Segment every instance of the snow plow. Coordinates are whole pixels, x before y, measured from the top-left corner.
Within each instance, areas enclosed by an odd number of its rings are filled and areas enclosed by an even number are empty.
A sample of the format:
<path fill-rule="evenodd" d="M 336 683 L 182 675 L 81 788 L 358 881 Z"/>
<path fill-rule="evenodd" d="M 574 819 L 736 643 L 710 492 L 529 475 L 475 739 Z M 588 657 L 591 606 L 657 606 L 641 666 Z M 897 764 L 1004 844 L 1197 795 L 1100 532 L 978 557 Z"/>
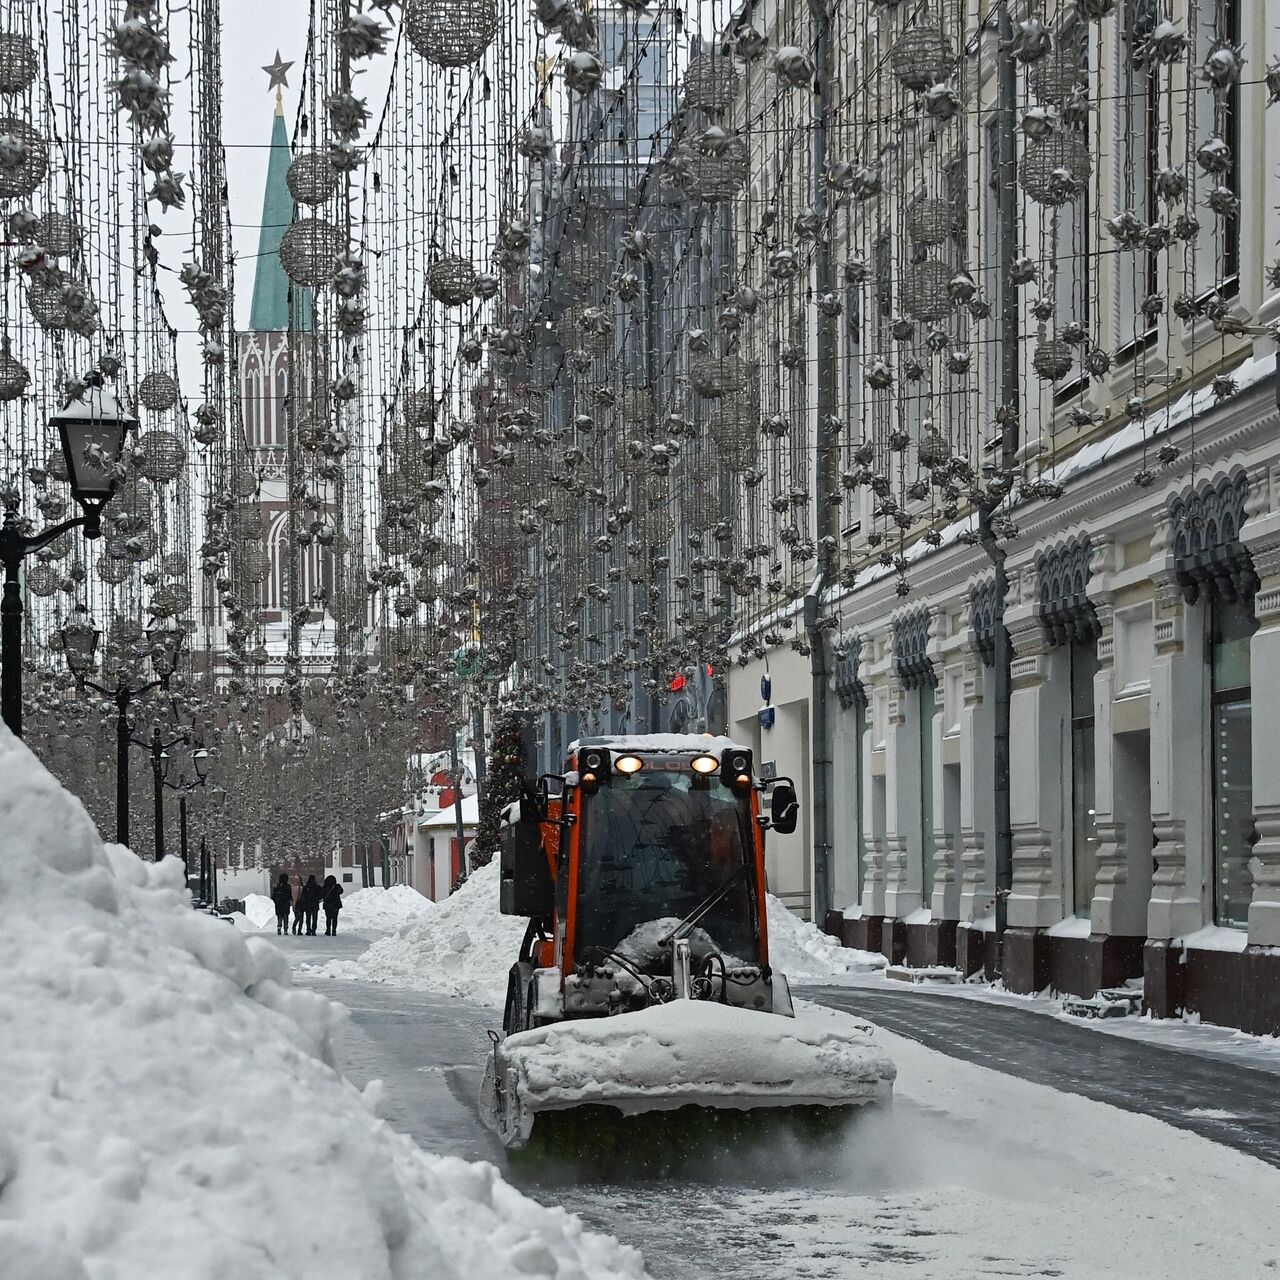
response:
<path fill-rule="evenodd" d="M 481 1115 L 512 1154 L 535 1159 L 549 1156 L 634 1172 L 665 1173 L 717 1146 L 723 1149 L 781 1129 L 806 1139 L 843 1130 L 851 1112 L 890 1099 L 895 1067 L 856 1022 L 813 1010 L 797 1018 L 785 975 L 769 965 L 764 846 L 767 831 L 794 832 L 799 808 L 790 779 L 757 780 L 750 750 L 727 739 L 690 735 L 585 738 L 570 746 L 564 774 L 542 776 L 507 812 L 501 843 L 501 911 L 530 920 L 519 955 L 511 968 L 501 1036 L 495 1031 L 482 1089 Z"/>

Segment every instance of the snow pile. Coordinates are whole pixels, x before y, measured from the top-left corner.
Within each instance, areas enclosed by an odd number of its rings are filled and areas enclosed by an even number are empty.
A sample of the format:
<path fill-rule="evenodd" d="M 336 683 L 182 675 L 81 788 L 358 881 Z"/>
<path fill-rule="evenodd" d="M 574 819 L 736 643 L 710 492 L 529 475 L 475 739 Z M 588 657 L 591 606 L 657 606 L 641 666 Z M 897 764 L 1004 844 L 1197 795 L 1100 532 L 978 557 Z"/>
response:
<path fill-rule="evenodd" d="M 365 888 L 344 894 L 339 926 L 345 930 L 360 933 L 385 933 L 397 930 L 404 924 L 433 909 L 434 903 L 410 886 L 401 884 L 384 889 L 380 887 Z"/>
<path fill-rule="evenodd" d="M 605 1103 L 629 1114 L 672 1105 L 716 1105 L 741 1108 L 799 1105 L 848 1105 L 889 1100 L 896 1069 L 887 1054 L 868 1037 L 865 1025 L 850 1017 L 801 1009 L 795 1019 L 703 1001 L 680 1000 L 612 1017 L 559 1023 L 510 1036 L 500 1046 L 508 1089 L 513 1085 L 523 1119 L 531 1128 L 534 1112 Z M 495 1090 L 489 1077 L 481 1097 L 490 1098 Z"/>
<path fill-rule="evenodd" d="M 248 921 L 254 928 L 263 929 L 269 926 L 274 926 L 276 919 L 275 907 L 273 901 L 268 896 L 257 894 L 250 894 L 245 899 L 245 908 L 244 913 Z"/>
<path fill-rule="evenodd" d="M 309 971 L 333 978 L 352 978 L 431 990 L 493 1006 L 501 1006 L 505 1000 L 509 969 L 515 961 L 528 921 L 499 914 L 499 866 L 496 859 L 473 873 L 456 892 L 402 927 L 398 932 L 377 940 L 355 961 L 334 961 Z"/>
<path fill-rule="evenodd" d="M 523 918 L 502 916 L 499 911 L 499 868 L 496 860 L 473 873 L 458 891 L 388 937 L 380 938 L 356 960 L 336 960 L 319 967 L 304 966 L 304 971 L 332 978 L 366 980 L 435 991 L 499 1007 L 505 1002 L 509 969 L 515 960 L 527 923 Z M 768 895 L 769 961 L 794 984 L 836 984 L 886 966 L 883 955 L 850 949 L 794 915 L 775 896 Z M 358 932 L 360 927 L 343 912 L 342 924 Z"/>
<path fill-rule="evenodd" d="M 103 847 L 86 812 L 7 731 L 0 729 L 0 1078 L 0 1276 L 5 1280 L 224 1280 L 389 1280 L 548 1276 L 571 1280 L 643 1276 L 639 1254 L 585 1230 L 572 1215 L 540 1207 L 506 1185 L 491 1166 L 427 1155 L 370 1113 L 377 1090 L 360 1093 L 325 1063 L 337 1008 L 315 993 L 291 990 L 288 962 L 272 943 L 190 909 L 177 858 L 154 867 L 119 846 Z"/>
<path fill-rule="evenodd" d="M 776 896 L 768 895 L 767 918 L 770 964 L 785 974 L 791 984 L 837 985 L 853 977 L 884 968 L 888 962 L 883 955 L 845 947 L 836 939 L 795 915 Z"/>

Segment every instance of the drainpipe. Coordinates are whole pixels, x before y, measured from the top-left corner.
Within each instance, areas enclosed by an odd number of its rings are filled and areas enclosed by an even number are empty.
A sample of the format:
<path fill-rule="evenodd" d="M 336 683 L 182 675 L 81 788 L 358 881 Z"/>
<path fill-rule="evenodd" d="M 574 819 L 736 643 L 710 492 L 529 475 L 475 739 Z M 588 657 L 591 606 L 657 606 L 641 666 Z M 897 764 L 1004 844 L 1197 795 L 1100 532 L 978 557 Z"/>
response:
<path fill-rule="evenodd" d="M 1000 224 L 1001 354 L 1001 419 L 1000 470 L 1008 475 L 1015 468 L 1018 445 L 1020 397 L 1019 372 L 1020 343 L 1018 293 L 1012 277 L 1017 249 L 1016 129 L 1017 76 L 1012 53 L 1012 28 L 1008 0 L 1000 0 L 998 11 L 997 96 L 999 151 L 998 203 Z M 1013 886 L 1013 846 L 1011 822 L 1010 743 L 1012 645 L 1004 622 L 1007 581 L 1004 549 L 997 542 L 991 522 L 997 503 L 987 500 L 979 509 L 979 539 L 995 568 L 993 693 L 994 755 L 993 795 L 995 827 L 995 967 L 997 979 L 1004 974 L 1004 939 L 1007 922 L 1007 900 Z"/>
<path fill-rule="evenodd" d="M 830 794 L 833 786 L 829 714 L 827 634 L 819 627 L 821 596 L 829 581 L 839 543 L 832 530 L 833 505 L 827 500 L 833 489 L 834 325 L 832 317 L 816 306 L 817 339 L 816 386 L 815 529 L 818 553 L 818 571 L 804 599 L 803 619 L 810 651 L 813 812 L 814 917 L 820 928 L 832 906 L 831 871 L 832 842 Z M 823 233 L 815 243 L 814 298 L 819 298 L 831 291 L 830 215 L 824 178 L 827 167 L 831 74 L 831 32 L 826 0 L 809 0 L 814 32 L 816 107 L 812 148 L 813 209 L 823 215 Z"/>

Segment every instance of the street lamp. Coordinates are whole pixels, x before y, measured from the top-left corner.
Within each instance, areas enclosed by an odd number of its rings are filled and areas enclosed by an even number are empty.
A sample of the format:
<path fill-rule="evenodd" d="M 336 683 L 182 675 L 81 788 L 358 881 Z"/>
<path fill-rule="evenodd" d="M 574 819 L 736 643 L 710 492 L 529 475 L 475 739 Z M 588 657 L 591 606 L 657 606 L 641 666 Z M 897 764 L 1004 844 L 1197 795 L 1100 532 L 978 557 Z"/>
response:
<path fill-rule="evenodd" d="M 19 583 L 20 566 L 26 556 L 44 547 L 69 529 L 82 526 L 87 540 L 101 535 L 101 510 L 114 493 L 120 474 L 120 464 L 128 431 L 139 424 L 124 413 L 113 395 L 102 386 L 100 375 L 50 419 L 57 426 L 72 495 L 84 513 L 31 534 L 24 532 L 15 495 L 6 502 L 4 521 L 0 531 L 0 557 L 5 569 L 3 602 L 0 606 L 0 709 L 5 723 L 18 738 L 22 732 L 22 619 L 24 610 Z"/>
<path fill-rule="evenodd" d="M 167 746 L 173 746 L 179 741 L 190 742 L 189 733 L 171 741 L 158 756 L 163 768 L 157 771 L 157 783 L 179 792 L 180 836 L 180 849 L 185 877 L 189 865 L 188 858 L 187 798 L 189 793 L 204 786 L 207 780 L 209 752 L 202 744 L 192 747 L 190 758 L 195 774 L 194 778 L 188 777 L 184 768 L 177 780 L 173 781 L 168 778 L 169 767 L 172 762 L 167 753 Z M 155 745 L 159 743 L 159 726 L 153 730 L 153 761 Z M 159 797 L 161 793 L 157 785 L 157 822 L 162 819 Z M 203 883 L 204 871 L 202 864 L 201 877 Z M 162 856 L 162 852 L 157 852 L 157 860 Z"/>
<path fill-rule="evenodd" d="M 131 734 L 127 714 L 129 704 L 157 687 L 166 688 L 176 669 L 186 634 L 185 628 L 175 619 L 154 622 L 146 631 L 150 647 L 149 656 L 157 678 L 146 683 L 126 664 L 121 667 L 113 689 L 88 678 L 96 669 L 96 652 L 101 634 L 81 608 L 58 632 L 61 651 L 80 688 L 88 687 L 116 704 L 117 770 L 117 843 L 129 845 L 129 745 L 136 745 L 151 750 L 154 774 L 159 779 L 163 749 L 157 724 L 150 740 L 134 739 Z M 158 779 L 156 785 L 156 860 L 163 858 L 162 802 Z"/>

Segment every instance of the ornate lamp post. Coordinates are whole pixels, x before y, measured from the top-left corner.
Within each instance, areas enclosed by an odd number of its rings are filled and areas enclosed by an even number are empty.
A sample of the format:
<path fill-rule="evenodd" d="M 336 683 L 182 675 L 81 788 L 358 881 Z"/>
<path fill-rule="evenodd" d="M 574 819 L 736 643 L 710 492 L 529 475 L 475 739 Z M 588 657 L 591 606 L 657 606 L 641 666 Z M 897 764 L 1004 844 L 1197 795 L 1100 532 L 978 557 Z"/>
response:
<path fill-rule="evenodd" d="M 169 779 L 168 774 L 171 758 L 166 754 L 167 748 L 162 748 L 160 759 L 164 766 L 163 771 L 157 775 L 162 785 L 179 792 L 180 834 L 180 852 L 185 874 L 189 870 L 188 847 L 187 799 L 189 793 L 205 785 L 207 779 L 209 754 L 203 744 L 196 744 L 191 750 L 190 761 L 195 777 L 189 776 L 184 768 L 176 781 Z M 153 731 L 153 763 L 155 759 L 155 745 L 159 739 L 159 729 L 157 725 Z M 185 736 L 167 745 L 173 746 L 178 741 L 189 741 L 189 736 Z M 158 819 L 163 815 L 157 810 Z M 157 853 L 157 860 L 163 854 Z M 157 797 L 161 793 L 157 787 Z"/>
<path fill-rule="evenodd" d="M 170 618 L 157 621 L 145 631 L 151 646 L 149 656 L 157 678 L 149 682 L 142 682 L 138 673 L 127 665 L 122 666 L 115 687 L 111 689 L 88 678 L 96 668 L 96 651 L 101 635 L 86 616 L 78 616 L 59 630 L 63 654 L 74 677 L 82 688 L 86 687 L 113 701 L 117 708 L 117 842 L 127 846 L 129 842 L 129 745 L 137 745 L 151 750 L 154 771 L 159 780 L 163 747 L 157 725 L 150 740 L 133 739 L 127 718 L 129 704 L 156 688 L 166 688 L 177 667 L 186 632 L 177 620 Z M 160 783 L 156 782 L 156 859 L 163 858 L 162 800 Z"/>
<path fill-rule="evenodd" d="M 22 734 L 22 661 L 21 642 L 23 607 L 19 581 L 20 566 L 24 558 L 73 528 L 83 526 L 85 538 L 94 539 L 101 535 L 101 510 L 114 494 L 119 476 L 119 465 L 128 431 L 139 424 L 124 413 L 113 395 L 104 389 L 99 378 L 50 419 L 57 425 L 73 498 L 85 513 L 33 533 L 23 531 L 16 498 L 7 501 L 3 525 L 0 529 L 0 556 L 5 572 L 3 602 L 0 606 L 0 703 L 4 722 L 17 737 Z"/>

